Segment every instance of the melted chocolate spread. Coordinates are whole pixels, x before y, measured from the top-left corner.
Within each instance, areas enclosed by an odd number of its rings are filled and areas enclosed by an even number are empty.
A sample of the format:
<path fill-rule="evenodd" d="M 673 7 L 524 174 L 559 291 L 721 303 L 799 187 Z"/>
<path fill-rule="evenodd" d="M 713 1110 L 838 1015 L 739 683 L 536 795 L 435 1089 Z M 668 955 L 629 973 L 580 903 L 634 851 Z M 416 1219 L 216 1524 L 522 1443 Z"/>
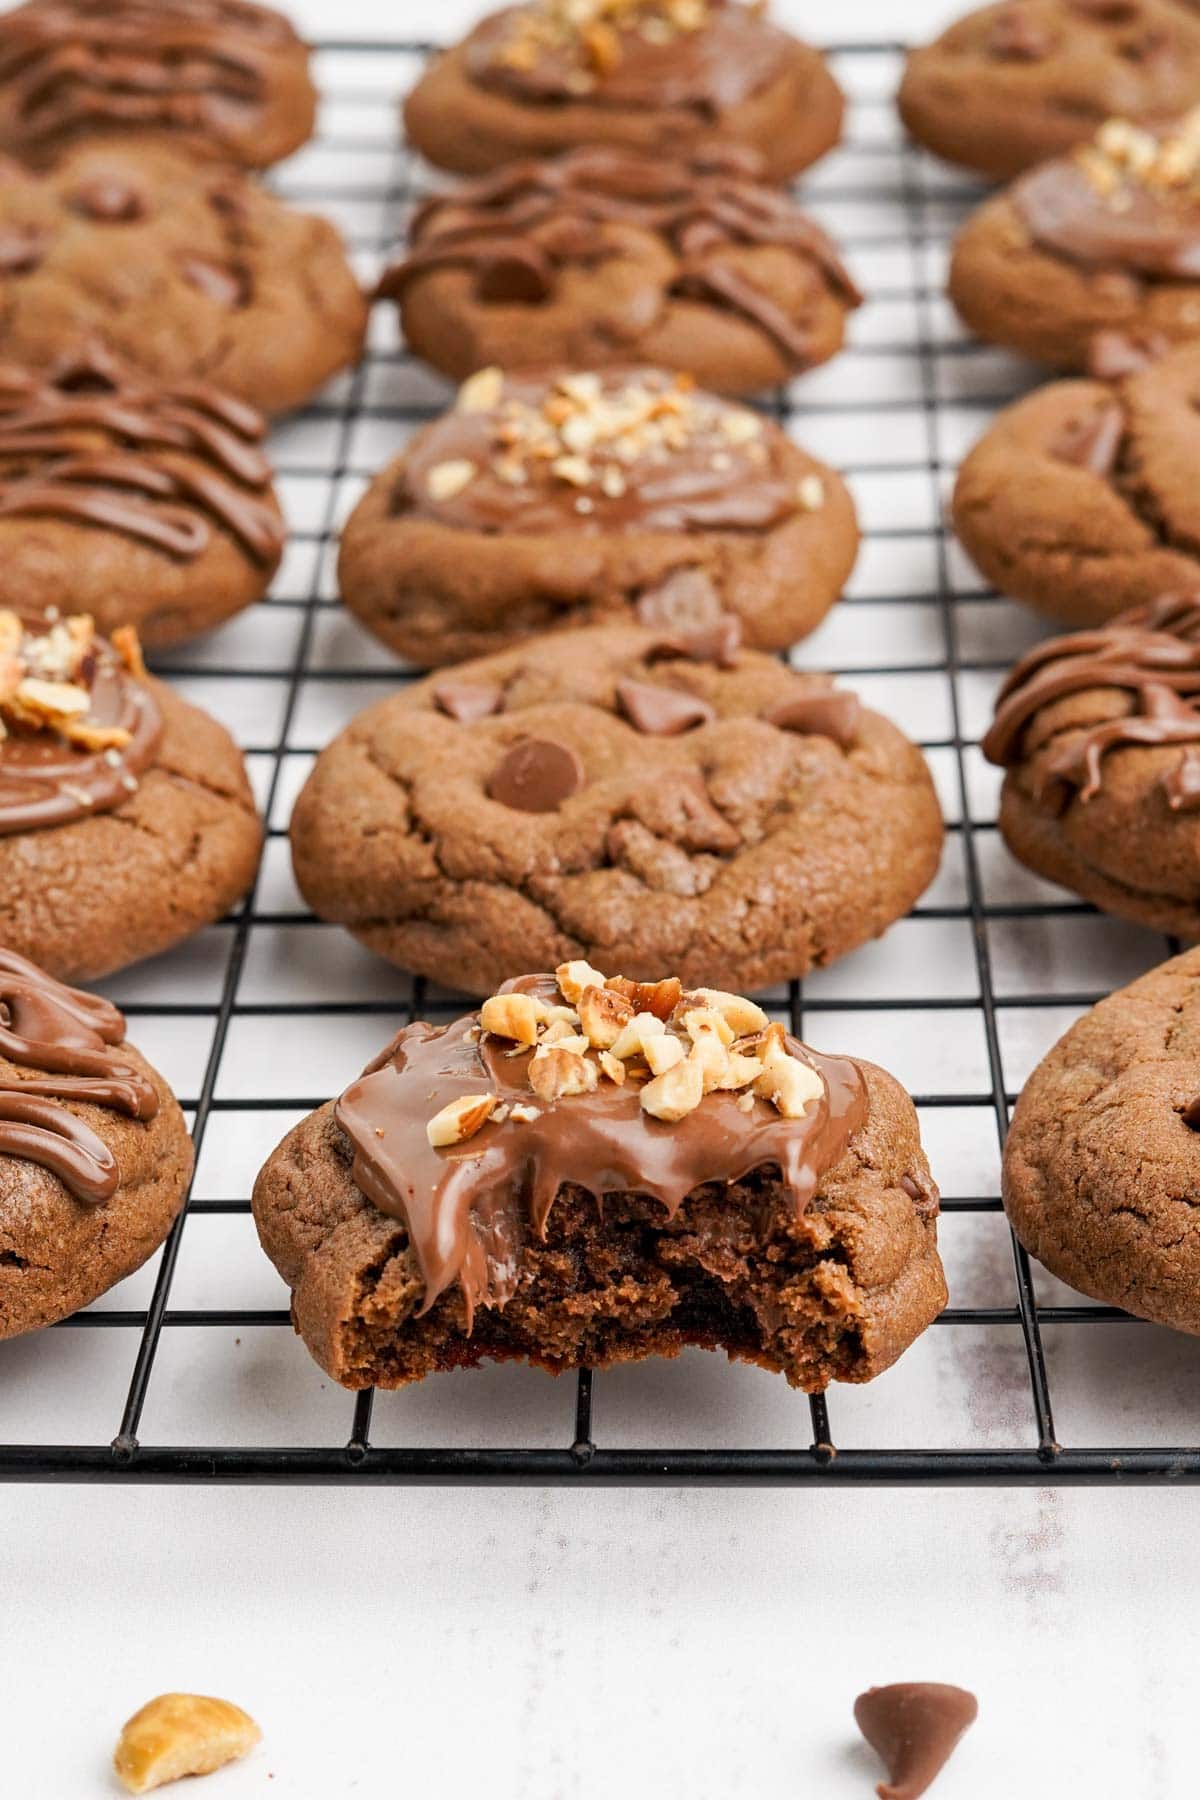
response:
<path fill-rule="evenodd" d="M 1194 281 L 1200 277 L 1200 208 L 1193 199 L 1133 184 L 1122 187 L 1120 209 L 1094 187 L 1076 162 L 1067 158 L 1045 164 L 1022 176 L 1010 190 L 1013 204 L 1034 242 L 1084 267 L 1116 267 L 1156 280 Z"/>
<path fill-rule="evenodd" d="M 1112 719 L 1070 731 L 1047 754 L 1041 772 L 1038 801 L 1057 806 L 1074 793 L 1085 803 L 1101 789 L 1104 755 L 1122 745 L 1200 746 L 1200 595 L 1166 596 L 1148 606 L 1123 613 L 1107 627 L 1068 635 L 1038 646 L 1017 663 L 999 692 L 994 722 L 982 743 L 984 754 L 991 762 L 1008 768 L 1020 760 L 1025 729 L 1041 709 L 1072 694 L 1097 689 L 1117 689 L 1131 697 L 1127 711 L 1116 698 Z M 1195 751 L 1185 751 L 1178 765 L 1166 774 L 1162 784 L 1172 811 L 1200 810 L 1200 759 Z"/>
<path fill-rule="evenodd" d="M 253 561 L 269 566 L 278 560 L 285 539 L 282 518 L 267 501 L 272 470 L 260 447 L 266 421 L 252 408 L 198 381 L 162 388 L 144 385 L 96 346 L 40 375 L 12 365 L 0 365 L 0 517 L 50 516 L 95 524 L 139 540 L 183 561 L 198 557 L 211 542 L 214 524 L 234 538 Z"/>
<path fill-rule="evenodd" d="M 614 28 L 617 56 L 603 73 L 588 59 L 581 41 L 561 48 L 543 47 L 530 67 L 517 67 L 505 57 L 524 15 L 539 11 L 536 6 L 506 8 L 482 21 L 463 46 L 466 71 L 474 83 L 530 105 L 584 104 L 604 108 L 689 110 L 711 121 L 763 89 L 783 73 L 794 50 L 787 35 L 737 0 L 710 0 L 710 18 L 699 29 L 684 31 L 664 43 L 649 42 L 634 19 L 626 29 Z"/>
<path fill-rule="evenodd" d="M 51 1170 L 80 1201 L 98 1205 L 113 1196 L 121 1176 L 111 1149 L 66 1103 L 85 1103 L 116 1110 L 142 1121 L 153 1120 L 159 1109 L 158 1093 L 143 1072 L 112 1053 L 125 1038 L 125 1020 L 106 1000 L 66 987 L 17 954 L 0 947 L 0 1061 L 44 1072 L 31 1078 L 13 1077 L 0 1070 L 0 1154 L 25 1159 Z"/>
<path fill-rule="evenodd" d="M 583 1187 L 601 1203 L 606 1193 L 634 1191 L 660 1202 L 670 1219 L 693 1190 L 708 1182 L 732 1183 L 767 1165 L 777 1167 L 799 1215 L 811 1202 L 823 1174 L 836 1163 L 868 1115 L 865 1084 L 854 1062 L 819 1055 L 789 1038 L 786 1049 L 819 1072 L 826 1092 L 799 1119 L 787 1120 L 767 1101 L 755 1098 L 751 1112 L 741 1111 L 734 1093 L 714 1091 L 677 1124 L 660 1121 L 643 1111 L 635 1086 L 604 1082 L 592 1092 L 544 1104 L 527 1086 L 528 1056 L 509 1056 L 505 1040 L 472 1037 L 480 1017 L 475 1013 L 439 1029 L 423 1023 L 408 1026 L 337 1102 L 335 1117 L 354 1147 L 353 1178 L 378 1210 L 404 1223 L 425 1287 L 424 1312 L 457 1280 L 471 1316 L 478 1305 L 503 1307 L 515 1290 L 522 1244 L 530 1232 L 542 1238 L 559 1189 L 568 1182 Z M 537 1117 L 490 1122 L 455 1149 L 432 1149 L 425 1129 L 431 1117 L 458 1096 L 494 1092 L 502 1102 L 528 1102 Z M 524 977 L 506 986 L 556 1003 L 561 999 L 552 976 Z"/>
<path fill-rule="evenodd" d="M 274 12 L 235 0 L 33 0 L 0 21 L 0 77 L 24 149 L 40 153 L 71 137 L 121 131 L 203 132 L 220 142 L 234 144 L 238 132 L 264 110 L 272 57 L 297 40 L 287 22 Z"/>
<path fill-rule="evenodd" d="M 94 667 L 89 676 L 91 703 L 88 721 L 100 727 L 118 727 L 130 733 L 130 740 L 121 750 L 91 751 L 74 746 L 52 730 L 11 729 L 0 741 L 0 836 L 59 825 L 122 806 L 137 788 L 138 778 L 152 762 L 162 739 L 163 720 L 150 688 L 133 676 L 106 640 L 96 638 Z M 40 635 L 50 628 L 48 619 L 25 615 L 23 622 Z"/>
<path fill-rule="evenodd" d="M 716 146 L 686 162 L 670 162 L 612 148 L 588 147 L 552 160 L 520 162 L 426 201 L 413 218 L 409 255 L 385 273 L 378 291 L 398 299 L 421 274 L 448 266 L 473 270 L 479 299 L 536 304 L 555 293 L 564 268 L 595 265 L 629 250 L 620 228 L 629 227 L 657 236 L 673 253 L 678 265 L 665 290 L 668 296 L 698 296 L 747 318 L 801 364 L 811 353 L 809 333 L 766 292 L 721 256 L 736 246 L 777 246 L 816 264 L 831 292 L 847 307 L 857 307 L 863 299 L 827 233 L 798 209 L 786 193 L 754 179 L 759 165 L 755 152 Z M 652 278 L 655 293 L 661 289 L 661 275 Z"/>
<path fill-rule="evenodd" d="M 645 456 L 619 468 L 624 490 L 614 496 L 597 487 L 588 488 L 589 511 L 578 511 L 578 489 L 556 477 L 549 463 L 533 464 L 523 485 L 512 485 L 495 471 L 503 411 L 449 412 L 419 432 L 407 448 L 396 491 L 397 508 L 459 528 L 486 532 L 555 533 L 565 529 L 587 533 L 631 530 L 688 532 L 769 530 L 798 511 L 796 474 L 779 466 L 787 441 L 774 423 L 764 419 L 762 433 L 749 445 L 732 445 L 719 430 L 720 417 L 739 410 L 705 394 L 714 428 L 658 459 Z M 429 473 L 441 464 L 469 462 L 476 472 L 468 484 L 450 498 L 435 500 L 429 489 Z M 507 375 L 504 397 L 537 408 L 552 390 L 543 377 Z M 600 378 L 605 393 L 614 393 L 633 380 L 668 385 L 665 377 L 648 370 L 606 371 Z M 599 449 L 592 457 L 598 465 L 604 454 Z"/>

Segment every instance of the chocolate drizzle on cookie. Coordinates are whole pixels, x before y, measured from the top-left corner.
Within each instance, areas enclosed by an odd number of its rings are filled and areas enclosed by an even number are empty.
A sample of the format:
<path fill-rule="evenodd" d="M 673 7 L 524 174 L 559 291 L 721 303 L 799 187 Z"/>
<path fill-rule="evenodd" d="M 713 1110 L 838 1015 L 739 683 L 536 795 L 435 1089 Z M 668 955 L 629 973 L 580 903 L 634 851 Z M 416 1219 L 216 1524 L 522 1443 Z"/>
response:
<path fill-rule="evenodd" d="M 686 162 L 670 162 L 608 147 L 584 147 L 552 160 L 518 162 L 425 202 L 413 218 L 409 255 L 383 275 L 379 292 L 400 299 L 411 282 L 435 268 L 464 268 L 473 272 L 479 299 L 536 304 L 555 294 L 565 271 L 629 254 L 629 229 L 652 234 L 671 252 L 676 264 L 665 280 L 660 269 L 647 270 L 647 288 L 670 297 L 700 298 L 749 319 L 800 367 L 812 358 L 808 330 L 725 254 L 740 247 L 777 246 L 816 265 L 831 293 L 848 309 L 863 299 L 828 235 L 783 192 L 755 178 L 761 163 L 752 150 L 715 145 Z M 647 306 L 646 324 L 654 323 L 656 308 Z"/>
<path fill-rule="evenodd" d="M 528 4 L 509 7 L 481 22 L 463 49 L 467 73 L 476 84 L 527 104 L 558 105 L 583 102 L 598 107 L 686 109 L 712 120 L 766 86 L 785 68 L 790 47 L 787 37 L 762 16 L 762 9 L 736 0 L 532 0 Z"/>
<path fill-rule="evenodd" d="M 1086 803 L 1100 790 L 1105 755 L 1125 746 L 1191 746 L 1163 778 L 1162 787 L 1172 811 L 1200 810 L 1200 711 L 1200 595 L 1165 596 L 1147 607 L 1126 611 L 1106 627 L 1065 636 L 1035 648 L 1017 663 L 999 692 L 994 722 L 983 741 L 983 752 L 991 762 L 1008 768 L 1023 758 L 1025 733 L 1038 713 L 1057 702 L 1090 690 L 1114 690 L 1113 716 L 1098 723 L 1066 728 L 1040 759 L 1038 800 L 1055 806 L 1074 795 Z"/>
<path fill-rule="evenodd" d="M 1045 163 L 1022 176 L 1011 189 L 1012 204 L 1033 242 L 1083 267 L 1126 271 L 1148 280 L 1193 282 L 1200 279 L 1200 109 L 1188 114 L 1170 134 L 1159 137 L 1117 119 L 1104 126 L 1093 143 L 1067 158 Z"/>
<path fill-rule="evenodd" d="M 154 696 L 146 684 L 135 635 L 127 628 L 115 634 L 113 644 L 97 637 L 90 618 L 16 614 L 0 610 L 0 836 L 66 824 L 120 807 L 137 791 L 140 776 L 153 761 L 164 727 Z"/>
<path fill-rule="evenodd" d="M 530 976 L 510 983 L 480 1010 L 445 1027 L 409 1025 L 336 1103 L 336 1120 L 353 1145 L 353 1179 L 378 1210 L 403 1222 L 425 1286 L 424 1312 L 454 1281 L 460 1283 L 470 1319 L 479 1305 L 502 1307 L 515 1291 L 522 1245 L 528 1235 L 543 1237 L 559 1188 L 572 1183 L 590 1192 L 600 1206 L 606 1193 L 633 1191 L 658 1202 L 672 1218 L 688 1195 L 704 1183 L 730 1184 L 767 1165 L 777 1168 L 799 1216 L 868 1117 L 865 1083 L 854 1062 L 819 1055 L 789 1037 L 750 1002 L 705 990 L 685 996 L 676 980 L 646 985 L 609 980 L 585 964 L 568 964 L 554 976 Z"/>
<path fill-rule="evenodd" d="M 270 57 L 297 40 L 282 16 L 240 0 L 53 0 L 32 0 L 0 21 L 0 86 L 8 90 L 14 139 L 25 153 L 37 157 L 57 152 L 66 143 L 80 137 L 147 132 L 192 134 L 199 132 L 232 149 L 238 132 L 264 108 Z"/>
<path fill-rule="evenodd" d="M 70 1103 L 84 1103 L 118 1111 L 140 1121 L 152 1120 L 160 1107 L 154 1084 L 138 1069 L 112 1052 L 125 1038 L 125 1019 L 111 1003 L 58 983 L 32 963 L 0 946 L 0 1063 L 40 1072 L 31 1076 L 12 1076 L 0 1068 L 0 1154 L 25 1159 L 50 1170 L 84 1204 L 99 1204 L 112 1197 L 121 1179 L 116 1160 L 107 1144 L 70 1109 Z"/>
<path fill-rule="evenodd" d="M 448 526 L 476 531 L 538 533 L 636 530 L 665 532 L 766 531 L 808 509 L 777 425 L 751 410 L 695 389 L 687 379 L 647 369 L 582 372 L 555 377 L 508 375 L 488 368 L 463 385 L 456 409 L 426 427 L 409 445 L 397 478 L 396 509 L 434 519 Z M 681 621 L 716 625 L 721 606 L 704 571 L 677 571 L 677 576 L 707 582 L 704 605 L 683 593 L 673 609 Z"/>
<path fill-rule="evenodd" d="M 260 447 L 267 427 L 254 408 L 198 381 L 153 387 L 124 369 L 106 351 L 94 346 L 64 360 L 46 375 L 0 364 L 0 518 L 45 516 L 93 524 L 136 539 L 181 561 L 194 560 L 211 544 L 214 527 L 228 534 L 254 562 L 269 566 L 278 560 L 285 539 L 281 515 L 268 501 L 272 470 Z"/>

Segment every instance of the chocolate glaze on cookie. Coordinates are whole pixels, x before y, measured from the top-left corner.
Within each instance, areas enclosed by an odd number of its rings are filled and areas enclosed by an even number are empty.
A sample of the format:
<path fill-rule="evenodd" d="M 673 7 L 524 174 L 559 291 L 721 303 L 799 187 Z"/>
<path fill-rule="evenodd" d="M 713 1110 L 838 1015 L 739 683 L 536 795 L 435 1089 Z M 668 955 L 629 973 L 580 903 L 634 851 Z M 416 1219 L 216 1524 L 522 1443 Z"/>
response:
<path fill-rule="evenodd" d="M 141 1070 L 113 1052 L 125 1038 L 124 1016 L 106 1001 L 58 983 L 27 960 L 0 946 L 0 1060 L 48 1073 L 38 1076 L 0 1079 L 0 1155 L 23 1157 L 52 1171 L 83 1203 L 99 1204 L 112 1198 L 120 1182 L 119 1166 L 109 1146 L 63 1103 L 81 1102 L 113 1109 L 145 1122 L 154 1118 L 160 1108 L 157 1090 Z"/>
<path fill-rule="evenodd" d="M 558 292 L 574 270 L 596 271 L 608 260 L 629 256 L 629 229 L 658 240 L 669 254 L 668 266 L 646 260 L 639 294 L 636 284 L 623 296 L 628 340 L 617 351 L 624 361 L 637 354 L 636 318 L 656 326 L 664 303 L 679 296 L 698 299 L 740 315 L 770 339 L 794 370 L 806 367 L 830 354 L 827 324 L 797 315 L 726 252 L 748 246 L 779 248 L 816 267 L 830 295 L 847 311 L 863 299 L 827 233 L 800 211 L 786 193 L 763 183 L 758 153 L 734 146 L 715 145 L 685 161 L 669 161 L 610 147 L 585 147 L 555 159 L 518 163 L 425 202 L 413 218 L 408 255 L 385 274 L 378 291 L 402 301 L 412 285 L 433 270 L 459 267 L 472 273 L 478 302 L 538 304 Z M 527 354 L 538 354 L 535 333 Z"/>
<path fill-rule="evenodd" d="M 57 826 L 119 808 L 137 789 L 139 776 L 152 764 L 162 738 L 163 722 L 155 697 L 142 679 L 136 648 L 125 641 L 125 655 L 93 633 L 90 620 L 0 612 L 0 836 Z"/>
<path fill-rule="evenodd" d="M 71 143 L 84 138 L 160 135 L 184 142 L 188 148 L 251 166 L 264 166 L 295 150 L 311 133 L 316 97 L 307 73 L 307 50 L 281 13 L 240 0 L 31 0 L 0 19 L 0 146 L 30 161 L 50 161 Z"/>
<path fill-rule="evenodd" d="M 453 1280 L 461 1283 L 470 1311 L 483 1304 L 501 1306 L 512 1291 L 518 1247 L 528 1229 L 542 1238 L 558 1191 L 568 1181 L 584 1188 L 601 1204 L 607 1192 L 635 1190 L 658 1201 L 671 1220 L 689 1192 L 709 1181 L 737 1181 L 764 1164 L 775 1165 L 798 1213 L 805 1209 L 823 1172 L 839 1160 L 849 1139 L 866 1122 L 866 1089 L 855 1063 L 822 1056 L 788 1037 L 786 1050 L 820 1077 L 821 1093 L 800 1119 L 784 1119 L 768 1099 L 755 1097 L 746 1109 L 735 1092 L 710 1092 L 687 1116 L 668 1124 L 646 1113 L 634 1082 L 602 1080 L 591 1090 L 529 1108 L 536 1116 L 488 1120 L 460 1151 L 432 1148 L 426 1130 L 429 1118 L 460 1096 L 491 1092 L 510 1105 L 533 1100 L 527 1058 L 512 1056 L 503 1040 L 479 1031 L 480 1016 L 474 1013 L 440 1030 L 421 1023 L 404 1029 L 385 1054 L 338 1101 L 335 1116 L 355 1147 L 354 1179 L 380 1211 L 405 1222 L 426 1286 L 425 1311 Z M 563 1002 L 553 977 L 524 977 L 503 990 L 534 994 L 550 1006 Z"/>
<path fill-rule="evenodd" d="M 1087 162 L 1076 159 L 1048 163 L 1024 175 L 1011 190 L 1012 205 L 1035 242 L 1071 261 L 1093 268 L 1128 269 L 1151 279 L 1193 281 L 1200 279 L 1200 200 L 1192 187 L 1150 186 L 1132 179 L 1106 191 L 1087 175 Z"/>

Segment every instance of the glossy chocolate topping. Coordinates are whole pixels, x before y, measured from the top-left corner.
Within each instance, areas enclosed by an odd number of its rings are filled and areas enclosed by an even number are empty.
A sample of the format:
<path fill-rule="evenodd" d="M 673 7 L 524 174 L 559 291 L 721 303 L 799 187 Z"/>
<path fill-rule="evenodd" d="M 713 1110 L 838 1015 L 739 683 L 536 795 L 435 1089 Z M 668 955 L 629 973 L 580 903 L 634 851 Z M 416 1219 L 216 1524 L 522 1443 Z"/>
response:
<path fill-rule="evenodd" d="M 33 0 L 0 20 L 0 85 L 8 90 L 7 106 L 14 125 L 14 137 L 24 151 L 38 156 L 75 137 L 122 132 L 197 132 L 230 146 L 264 108 L 271 57 L 297 40 L 286 20 L 274 12 L 236 0 Z"/>
<path fill-rule="evenodd" d="M 12 365 L 0 365 L 0 518 L 46 516 L 93 524 L 130 536 L 185 562 L 201 554 L 212 540 L 214 527 L 233 537 L 247 556 L 264 566 L 277 562 L 285 539 L 282 518 L 268 500 L 272 471 L 260 447 L 267 426 L 256 410 L 198 381 L 162 388 L 145 385 L 96 346 L 39 375 Z"/>
<path fill-rule="evenodd" d="M 566 529 L 588 533 L 635 530 L 673 532 L 767 531 L 800 511 L 796 476 L 787 465 L 788 443 L 774 422 L 651 370 L 615 370 L 550 380 L 536 376 L 506 376 L 500 401 L 487 409 L 451 411 L 418 433 L 407 448 L 394 493 L 395 510 L 433 518 L 448 526 L 486 532 L 556 533 Z M 586 453 L 570 447 L 587 439 Z"/>
<path fill-rule="evenodd" d="M 686 10 L 660 0 L 625 8 L 626 20 L 607 20 L 602 4 L 589 9 L 597 16 L 578 27 L 555 31 L 552 23 L 566 11 L 559 0 L 541 0 L 540 4 L 510 7 L 485 19 L 467 40 L 463 54 L 468 75 L 479 85 L 529 104 L 555 105 L 570 101 L 612 108 L 688 109 L 713 120 L 780 77 L 793 51 L 789 37 L 740 0 L 700 0 L 689 9 L 699 23 L 687 29 L 673 24 Z"/>
<path fill-rule="evenodd" d="M 1031 238 L 1045 248 L 1084 267 L 1124 269 L 1153 280 L 1193 281 L 1200 278 L 1200 203 L 1193 188 L 1151 187 L 1137 181 L 1124 181 L 1112 192 L 1103 192 L 1088 176 L 1078 158 L 1046 163 L 1022 176 L 1010 190 L 1012 202 Z"/>
<path fill-rule="evenodd" d="M 1122 746 L 1200 745 L 1200 595 L 1165 596 L 1149 606 L 1122 614 L 1107 627 L 1068 635 L 1036 647 L 1015 666 L 999 693 L 994 722 L 982 743 L 984 755 L 1005 768 L 1021 761 L 1026 728 L 1042 709 L 1073 694 L 1094 690 L 1113 690 L 1113 717 L 1066 731 L 1042 762 L 1038 800 L 1057 807 L 1075 793 L 1085 803 L 1101 789 L 1105 754 Z M 1194 752 L 1186 752 L 1178 765 L 1166 774 L 1162 783 L 1171 809 L 1189 811 L 1200 807 L 1200 762 Z"/>
<path fill-rule="evenodd" d="M 93 638 L 82 667 L 68 683 L 85 691 L 88 709 L 63 732 L 53 715 L 27 711 L 20 686 L 6 699 L 4 658 L 0 662 L 0 836 L 60 825 L 121 807 L 137 789 L 139 777 L 153 761 L 162 737 L 163 721 L 152 692 L 105 639 Z M 57 623 L 44 616 L 26 615 L 20 620 L 25 630 L 23 652 L 49 641 Z M 90 735 L 96 739 L 94 747 L 85 740 Z"/>
<path fill-rule="evenodd" d="M 125 1038 L 125 1020 L 107 1001 L 62 985 L 23 958 L 0 946 L 0 1061 L 42 1072 L 36 1076 L 18 1077 L 0 1072 L 0 1154 L 32 1161 L 50 1170 L 82 1201 L 95 1205 L 110 1198 L 119 1184 L 119 1169 L 111 1150 L 88 1125 L 69 1109 L 68 1101 L 114 1109 L 142 1121 L 152 1120 L 160 1107 L 157 1092 L 145 1074 L 112 1052 Z"/>
<path fill-rule="evenodd" d="M 880 1800 L 920 1800 L 941 1771 L 964 1733 L 974 1722 L 979 1711 L 976 1697 L 964 1689 L 941 1683 L 902 1683 L 868 1690 L 855 1701 L 854 1716 L 862 1734 L 888 1767 L 890 1779 L 876 1788 Z"/>
<path fill-rule="evenodd" d="M 629 228 L 656 236 L 671 251 L 676 263 L 665 284 L 665 295 L 699 297 L 747 317 L 799 364 L 808 360 L 812 347 L 807 329 L 722 254 L 733 247 L 771 245 L 816 264 L 830 290 L 847 307 L 857 307 L 862 298 L 828 234 L 798 209 L 787 193 L 755 179 L 759 161 L 752 151 L 716 146 L 686 162 L 669 162 L 607 147 L 586 147 L 555 159 L 517 163 L 425 202 L 412 221 L 409 255 L 384 274 L 379 292 L 400 298 L 410 282 L 431 269 L 460 266 L 474 272 L 478 298 L 502 303 L 543 301 L 555 292 L 564 271 L 629 253 Z M 647 271 L 645 308 L 630 313 L 655 324 L 665 278 L 657 265 Z"/>
<path fill-rule="evenodd" d="M 479 1033 L 479 1014 L 472 1014 L 440 1029 L 421 1023 L 407 1027 L 336 1104 L 336 1119 L 354 1146 L 353 1179 L 379 1210 L 404 1222 L 426 1289 L 424 1311 L 456 1280 L 462 1287 L 469 1314 L 479 1305 L 503 1306 L 514 1291 L 522 1244 L 530 1233 L 543 1237 L 558 1191 L 566 1183 L 580 1185 L 602 1202 L 605 1193 L 635 1191 L 659 1202 L 670 1219 L 693 1190 L 707 1182 L 731 1183 L 768 1164 L 776 1169 L 799 1214 L 810 1204 L 824 1173 L 836 1164 L 867 1117 L 866 1089 L 859 1068 L 850 1061 L 817 1055 L 789 1038 L 787 1050 L 819 1075 L 821 1091 L 800 1118 L 784 1118 L 766 1098 L 710 1091 L 688 1115 L 670 1123 L 645 1112 L 635 1083 L 603 1080 L 591 1091 L 542 1102 L 529 1089 L 529 1053 L 512 1055 L 505 1039 Z M 426 1133 L 430 1117 L 457 1098 L 490 1093 L 519 1112 L 484 1124 L 467 1142 L 448 1149 L 434 1149 Z M 506 991 L 536 994 L 551 1004 L 561 999 L 553 977 L 542 976 L 511 982 Z"/>

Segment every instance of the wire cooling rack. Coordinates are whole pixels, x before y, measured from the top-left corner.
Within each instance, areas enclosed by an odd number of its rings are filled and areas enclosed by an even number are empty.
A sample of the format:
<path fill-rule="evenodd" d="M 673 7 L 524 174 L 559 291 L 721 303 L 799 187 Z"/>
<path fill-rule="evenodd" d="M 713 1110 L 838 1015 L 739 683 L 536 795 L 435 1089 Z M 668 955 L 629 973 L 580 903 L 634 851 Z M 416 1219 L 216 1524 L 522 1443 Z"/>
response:
<path fill-rule="evenodd" d="M 289 1328 L 286 1291 L 256 1245 L 247 1197 L 259 1165 L 295 1119 L 341 1088 L 405 1020 L 454 1015 L 454 998 L 397 974 L 306 913 L 290 878 L 285 823 L 314 754 L 353 713 L 408 676 L 335 605 L 336 530 L 374 472 L 448 391 L 401 352 L 389 309 L 378 309 L 366 362 L 273 438 L 293 538 L 271 600 L 162 666 L 183 692 L 225 720 L 244 744 L 270 831 L 255 891 L 241 912 L 174 953 L 107 984 L 131 1018 L 131 1035 L 166 1073 L 192 1113 L 199 1165 L 189 1206 L 153 1263 L 58 1329 L 0 1345 L 0 1479 L 89 1481 L 738 1483 L 1063 1483 L 1200 1479 L 1194 1408 L 1200 1345 L 1084 1301 L 1033 1267 L 1008 1234 L 998 1198 L 999 1153 L 1012 1098 L 1033 1065 L 1078 1012 L 1176 947 L 1101 916 L 1015 866 L 994 831 L 997 782 L 976 749 L 998 678 L 1038 632 L 1023 610 L 988 593 L 940 527 L 943 499 L 956 462 L 997 407 L 1036 378 L 1034 370 L 965 339 L 941 297 L 948 236 L 977 191 L 901 143 L 891 104 L 900 52 L 882 44 L 832 53 L 853 105 L 846 144 L 803 183 L 807 204 L 839 236 L 869 298 L 846 353 L 775 399 L 784 426 L 850 477 L 866 534 L 848 597 L 793 660 L 834 670 L 924 745 L 949 825 L 943 873 L 912 917 L 841 965 L 768 997 L 777 1012 L 822 1048 L 865 1055 L 891 1068 L 913 1093 L 944 1200 L 942 1235 L 951 1307 L 885 1377 L 806 1402 L 775 1377 L 701 1354 L 563 1381 L 515 1366 L 435 1377 L 402 1394 L 349 1396 L 323 1378 Z M 320 137 L 276 178 L 283 194 L 338 221 L 368 281 L 400 234 L 422 177 L 396 139 L 395 99 L 420 70 L 422 45 L 326 46 L 318 62 L 325 98 Z"/>

